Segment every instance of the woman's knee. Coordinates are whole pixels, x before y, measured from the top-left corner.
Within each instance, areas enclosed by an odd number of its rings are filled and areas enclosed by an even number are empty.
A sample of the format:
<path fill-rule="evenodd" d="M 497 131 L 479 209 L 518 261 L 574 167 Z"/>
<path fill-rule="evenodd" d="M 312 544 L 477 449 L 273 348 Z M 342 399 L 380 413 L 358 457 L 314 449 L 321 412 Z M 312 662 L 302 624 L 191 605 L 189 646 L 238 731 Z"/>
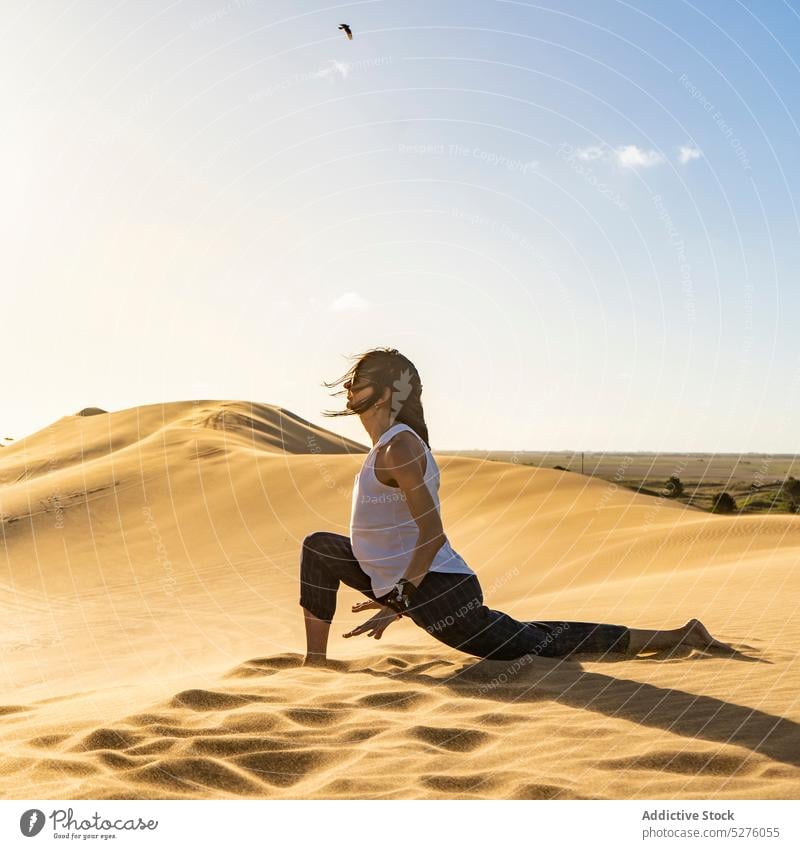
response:
<path fill-rule="evenodd" d="M 303 541 L 300 562 L 300 577 L 301 583 L 308 583 L 313 585 L 329 587 L 338 585 L 338 581 L 326 566 L 322 545 L 324 532 L 315 532 L 306 536 Z"/>
<path fill-rule="evenodd" d="M 323 562 L 324 556 L 330 548 L 329 532 L 321 531 L 315 531 L 305 536 L 302 543 L 302 550 L 301 563 L 306 564 Z"/>
<path fill-rule="evenodd" d="M 327 533 L 323 531 L 316 531 L 308 534 L 304 537 L 302 544 L 303 551 L 308 550 L 316 552 L 322 547 L 321 545 L 324 541 Z"/>

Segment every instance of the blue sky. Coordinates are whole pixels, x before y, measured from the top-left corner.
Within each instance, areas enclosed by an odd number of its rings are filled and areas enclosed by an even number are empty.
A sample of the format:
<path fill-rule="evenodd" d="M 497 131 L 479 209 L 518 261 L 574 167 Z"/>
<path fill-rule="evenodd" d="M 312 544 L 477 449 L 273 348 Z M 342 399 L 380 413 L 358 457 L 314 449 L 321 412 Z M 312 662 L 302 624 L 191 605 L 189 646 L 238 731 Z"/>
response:
<path fill-rule="evenodd" d="M 337 405 L 320 382 L 340 376 L 352 354 L 383 344 L 398 347 L 419 367 L 432 446 L 438 448 L 795 452 L 800 423 L 798 142 L 800 134 L 800 3 L 717 2 L 416 2 L 134 2 L 21 3 L 7 15 L 2 49 L 5 184 L 2 225 L 10 244 L 1 257 L 4 383 L 0 434 L 19 438 L 87 405 L 111 409 L 201 397 L 273 403 L 363 442 L 367 438 L 357 419 L 325 419 L 319 412 Z M 352 42 L 336 29 L 342 21 L 353 26 Z"/>

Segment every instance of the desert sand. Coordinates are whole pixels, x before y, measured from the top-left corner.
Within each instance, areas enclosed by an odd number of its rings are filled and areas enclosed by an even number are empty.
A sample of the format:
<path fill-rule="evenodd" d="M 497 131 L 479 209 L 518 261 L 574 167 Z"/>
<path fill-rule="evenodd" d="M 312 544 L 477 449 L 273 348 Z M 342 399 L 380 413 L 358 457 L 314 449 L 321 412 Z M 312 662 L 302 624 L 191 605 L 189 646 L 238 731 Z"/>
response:
<path fill-rule="evenodd" d="M 367 616 L 349 610 L 362 596 L 343 586 L 329 646 L 334 668 L 301 667 L 304 638 L 297 580 L 301 542 L 314 529 L 347 533 L 352 482 L 365 450 L 274 405 L 202 400 L 149 405 L 110 413 L 89 409 L 70 415 L 0 451 L 2 661 L 0 796 L 17 799 L 192 798 L 796 798 L 800 789 L 800 616 L 800 516 L 718 516 L 568 472 L 440 454 L 442 516 L 450 542 L 480 576 L 487 604 L 523 618 L 603 621 L 641 627 L 677 627 L 693 616 L 748 656 L 738 660 L 691 651 L 669 656 L 483 661 L 445 646 L 404 618 L 390 626 L 381 640 L 340 636 Z"/>

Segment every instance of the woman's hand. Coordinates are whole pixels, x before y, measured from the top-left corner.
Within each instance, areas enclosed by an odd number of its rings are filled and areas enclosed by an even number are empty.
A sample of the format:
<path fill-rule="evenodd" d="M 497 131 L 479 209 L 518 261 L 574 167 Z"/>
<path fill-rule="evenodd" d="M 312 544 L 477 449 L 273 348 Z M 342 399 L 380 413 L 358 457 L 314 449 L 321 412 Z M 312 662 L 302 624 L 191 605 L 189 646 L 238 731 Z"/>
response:
<path fill-rule="evenodd" d="M 403 616 L 390 608 L 379 604 L 380 610 L 363 624 L 344 634 L 343 637 L 347 638 L 365 633 L 369 636 L 379 639 L 390 623 Z M 365 603 L 366 604 L 373 604 L 373 602 Z"/>
<path fill-rule="evenodd" d="M 375 609 L 379 609 L 383 606 L 378 601 L 374 600 L 368 600 L 357 603 L 352 606 L 352 612 L 361 612 L 365 610 Z"/>

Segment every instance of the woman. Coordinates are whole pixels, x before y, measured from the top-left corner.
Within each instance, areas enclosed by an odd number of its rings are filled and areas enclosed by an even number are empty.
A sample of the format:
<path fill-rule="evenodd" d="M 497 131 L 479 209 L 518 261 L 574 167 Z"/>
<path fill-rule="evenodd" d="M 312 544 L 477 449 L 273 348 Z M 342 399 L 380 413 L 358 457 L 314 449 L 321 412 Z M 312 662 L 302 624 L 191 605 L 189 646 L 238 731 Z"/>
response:
<path fill-rule="evenodd" d="M 315 532 L 305 537 L 302 548 L 300 604 L 304 610 L 307 644 L 305 665 L 325 665 L 327 642 L 340 581 L 359 590 L 371 600 L 354 605 L 352 611 L 377 610 L 371 618 L 343 636 L 348 637 L 364 634 L 380 639 L 387 627 L 403 614 L 444 644 L 479 657 L 511 659 L 530 654 L 562 656 L 576 652 L 637 654 L 645 649 L 662 650 L 677 647 L 734 649 L 714 639 L 697 618 L 674 630 L 643 630 L 618 625 L 563 621 L 520 621 L 486 606 L 477 575 L 451 546 L 441 525 L 439 496 L 439 470 L 430 449 L 421 400 L 422 385 L 416 367 L 394 348 L 376 348 L 364 353 L 340 380 L 323 384 L 330 388 L 342 383 L 347 393 L 347 410 L 323 415 L 358 415 L 373 444 L 354 483 L 349 537 L 331 532 Z"/>

